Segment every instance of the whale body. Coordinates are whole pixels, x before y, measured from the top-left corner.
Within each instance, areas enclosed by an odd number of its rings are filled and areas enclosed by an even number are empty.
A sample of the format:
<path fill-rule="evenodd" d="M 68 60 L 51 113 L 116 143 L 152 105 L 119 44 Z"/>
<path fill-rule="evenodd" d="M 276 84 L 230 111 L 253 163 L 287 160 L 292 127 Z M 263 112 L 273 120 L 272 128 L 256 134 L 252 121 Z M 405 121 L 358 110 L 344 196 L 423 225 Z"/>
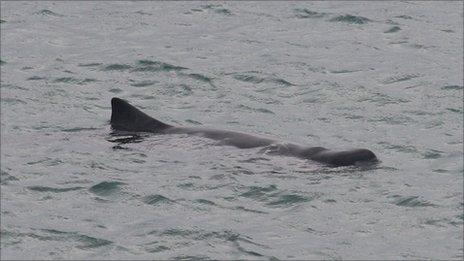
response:
<path fill-rule="evenodd" d="M 219 141 L 219 144 L 233 146 L 244 149 L 250 148 L 263 147 L 267 151 L 274 154 L 297 157 L 327 164 L 331 166 L 347 166 L 365 162 L 377 162 L 377 157 L 373 152 L 367 149 L 356 149 L 341 151 L 330 150 L 322 147 L 312 147 L 289 143 L 284 143 L 271 139 L 234 131 L 222 130 L 199 127 L 190 127 L 172 126 L 155 119 L 146 114 L 133 106 L 126 101 L 117 97 L 111 99 L 112 111 L 110 123 L 112 128 L 117 131 L 138 132 L 147 132 L 161 134 L 186 134 L 204 137 Z"/>

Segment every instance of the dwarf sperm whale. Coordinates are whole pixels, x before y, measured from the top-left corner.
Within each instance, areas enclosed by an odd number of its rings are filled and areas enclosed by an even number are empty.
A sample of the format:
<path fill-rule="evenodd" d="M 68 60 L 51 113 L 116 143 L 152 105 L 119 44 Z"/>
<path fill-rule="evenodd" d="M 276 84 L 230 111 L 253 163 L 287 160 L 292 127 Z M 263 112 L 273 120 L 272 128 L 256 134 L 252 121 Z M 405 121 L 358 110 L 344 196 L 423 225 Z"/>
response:
<path fill-rule="evenodd" d="M 149 116 L 122 99 L 116 97 L 111 99 L 112 111 L 110 123 L 112 128 L 117 131 L 138 132 L 148 132 L 160 134 L 189 134 L 208 138 L 219 141 L 219 144 L 225 145 L 229 145 L 244 149 L 251 148 L 262 147 L 274 154 L 290 156 L 311 160 L 327 164 L 333 166 L 343 166 L 354 165 L 359 162 L 373 162 L 377 161 L 376 155 L 371 151 L 367 149 L 356 149 L 341 151 L 330 150 L 322 147 L 312 147 L 289 143 L 283 143 L 269 138 L 257 136 L 239 132 L 198 127 L 192 127 L 172 126 L 155 119 Z"/>

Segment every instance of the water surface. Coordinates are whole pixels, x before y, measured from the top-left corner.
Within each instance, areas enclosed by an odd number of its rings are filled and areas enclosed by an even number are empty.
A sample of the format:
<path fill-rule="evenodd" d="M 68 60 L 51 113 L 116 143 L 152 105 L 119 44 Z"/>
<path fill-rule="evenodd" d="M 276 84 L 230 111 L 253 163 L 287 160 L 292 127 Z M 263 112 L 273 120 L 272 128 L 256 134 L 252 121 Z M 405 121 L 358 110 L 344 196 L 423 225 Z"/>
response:
<path fill-rule="evenodd" d="M 1 2 L 1 259 L 407 259 L 463 259 L 463 23 L 462 2 L 130 2 Z M 243 150 L 228 146 L 216 146 L 215 141 L 183 135 L 164 136 L 141 134 L 135 137 L 113 136 L 109 127 L 110 99 L 115 96 L 126 99 L 157 119 L 176 125 L 213 127 L 271 136 L 277 139 L 336 149 L 362 147 L 372 149 L 382 161 L 373 168 L 348 167 L 333 168 L 300 159 L 270 155 L 256 149 Z"/>

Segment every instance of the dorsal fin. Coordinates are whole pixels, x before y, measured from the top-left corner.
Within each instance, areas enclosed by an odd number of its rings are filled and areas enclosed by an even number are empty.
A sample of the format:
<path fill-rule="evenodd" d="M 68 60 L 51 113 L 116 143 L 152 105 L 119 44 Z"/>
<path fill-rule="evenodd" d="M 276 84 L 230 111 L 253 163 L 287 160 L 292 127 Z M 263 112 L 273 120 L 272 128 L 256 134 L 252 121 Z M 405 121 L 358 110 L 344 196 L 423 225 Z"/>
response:
<path fill-rule="evenodd" d="M 170 127 L 172 126 L 161 122 L 149 116 L 138 109 L 131 105 L 126 101 L 122 99 L 114 97 L 111 101 L 112 108 L 111 123 L 112 128 L 116 130 L 129 131 L 152 132 L 158 132 Z"/>

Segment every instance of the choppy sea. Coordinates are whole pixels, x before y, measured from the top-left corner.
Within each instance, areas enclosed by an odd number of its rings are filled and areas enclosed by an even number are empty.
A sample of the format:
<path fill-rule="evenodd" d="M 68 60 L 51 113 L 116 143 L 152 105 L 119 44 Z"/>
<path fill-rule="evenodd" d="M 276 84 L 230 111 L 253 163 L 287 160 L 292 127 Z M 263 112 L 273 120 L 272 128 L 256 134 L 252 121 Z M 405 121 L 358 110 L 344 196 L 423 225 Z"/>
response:
<path fill-rule="evenodd" d="M 463 1 L 377 1 L 213 2 L 25 1 L 1 1 L 1 259 L 222 259 L 298 260 L 305 259 L 463 259 Z M 345 167 L 333 168 L 306 160 L 265 154 L 259 149 L 240 149 L 228 146 L 218 146 L 211 140 L 183 135 L 157 135 L 143 134 L 125 139 L 113 135 L 109 125 L 111 97 L 124 98 L 155 118 L 173 125 L 204 126 L 270 136 L 276 139 L 333 149 L 368 148 L 376 153 L 381 162 L 373 168 Z"/>

